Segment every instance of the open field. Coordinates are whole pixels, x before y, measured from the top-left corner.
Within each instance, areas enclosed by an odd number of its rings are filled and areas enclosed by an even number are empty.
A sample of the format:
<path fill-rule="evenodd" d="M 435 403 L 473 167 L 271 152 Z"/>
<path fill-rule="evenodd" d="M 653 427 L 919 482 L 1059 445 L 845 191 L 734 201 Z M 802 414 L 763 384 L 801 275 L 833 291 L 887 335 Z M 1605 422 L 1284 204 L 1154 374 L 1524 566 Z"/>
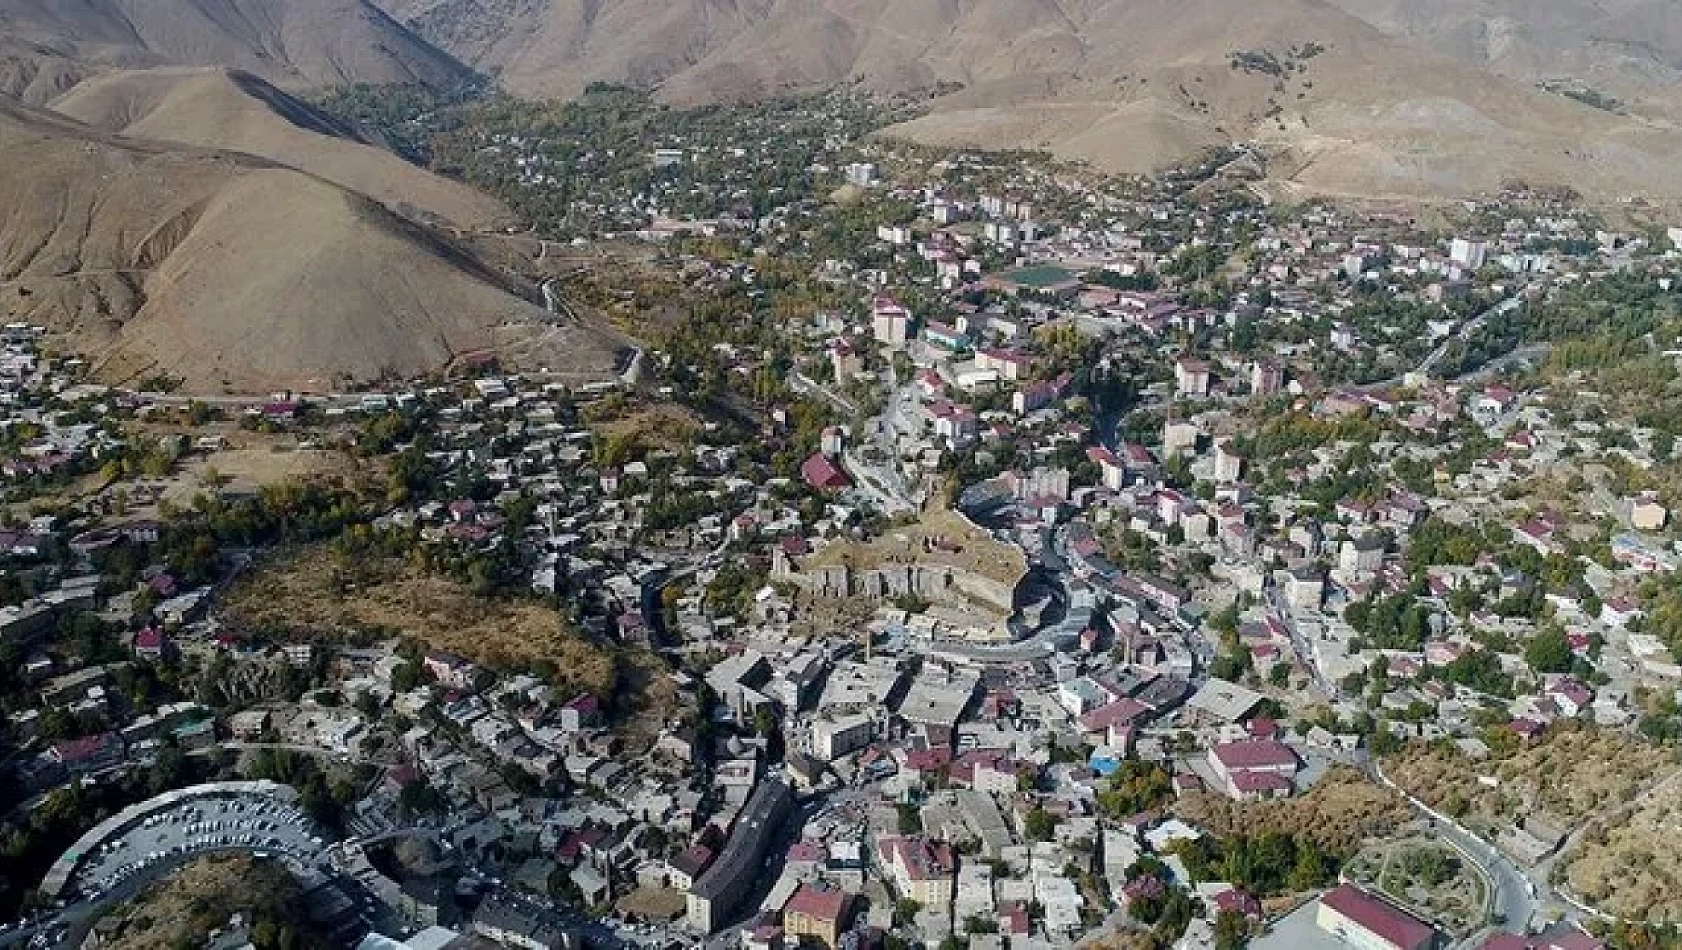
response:
<path fill-rule="evenodd" d="M 591 419 L 593 428 L 608 445 L 610 455 L 622 455 L 632 459 L 647 450 L 661 449 L 684 452 L 691 444 L 702 423 L 689 410 L 674 404 L 659 404 L 637 408 L 617 418 L 598 421 Z M 590 418 L 593 412 L 586 410 L 585 417 Z"/>
<path fill-rule="evenodd" d="M 1269 831 L 1305 836 L 1323 850 L 1340 855 L 1354 854 L 1370 840 L 1390 837 L 1414 818 L 1411 810 L 1396 796 L 1348 766 L 1335 766 L 1304 795 L 1277 801 L 1241 804 L 1217 793 L 1195 793 L 1179 799 L 1173 810 L 1182 817 L 1221 836 L 1243 834 L 1252 836 Z"/>
<path fill-rule="evenodd" d="M 76 492 L 89 495 L 98 489 L 103 500 L 133 517 L 160 517 L 157 504 L 164 501 L 178 509 L 190 508 L 197 496 L 221 493 L 250 496 L 266 485 L 287 481 L 310 481 L 322 479 L 372 491 L 382 490 L 383 463 L 377 460 L 359 459 L 340 449 L 308 446 L 291 433 L 246 431 L 227 421 L 194 427 L 153 423 L 139 423 L 134 431 L 147 438 L 180 437 L 189 440 L 190 450 L 164 475 L 131 474 L 106 486 L 103 476 L 91 476 Z M 191 448 L 191 442 L 208 437 L 221 438 L 222 447 L 207 451 Z"/>
<path fill-rule="evenodd" d="M 889 531 L 867 543 L 847 543 L 830 545 L 816 552 L 804 566 L 811 568 L 848 564 L 856 569 L 865 570 L 888 564 L 936 564 L 954 567 L 1007 586 L 1014 586 L 1026 572 L 1026 560 L 1019 549 L 999 542 L 950 509 L 925 511 L 918 523 Z"/>
<path fill-rule="evenodd" d="M 303 449 L 282 443 L 220 450 L 205 457 L 188 460 L 182 469 L 196 479 L 214 477 L 230 490 L 242 493 L 254 491 L 260 486 L 290 479 L 302 480 L 323 476 L 349 478 L 364 473 L 368 465 L 336 450 Z"/>
<path fill-rule="evenodd" d="M 1534 746 L 1518 748 L 1509 755 L 1476 762 L 1454 750 L 1435 747 L 1416 747 L 1385 761 L 1385 772 L 1393 781 L 1428 803 L 1451 814 L 1460 815 L 1470 826 L 1499 827 L 1531 815 L 1569 829 L 1605 808 L 1632 801 L 1648 783 L 1670 771 L 1673 755 L 1659 748 L 1616 733 L 1586 728 L 1563 728 Z"/>
<path fill-rule="evenodd" d="M 282 928 L 290 931 L 296 947 L 325 947 L 330 944 L 320 935 L 310 933 L 299 902 L 300 887 L 280 865 L 241 854 L 229 854 L 197 858 L 110 913 L 105 920 L 122 920 L 118 935 L 99 944 L 112 950 L 153 950 L 160 947 L 202 946 L 213 930 L 226 927 L 232 914 L 242 914 L 248 924 L 278 933 Z"/>
<path fill-rule="evenodd" d="M 1677 796 L 1675 779 L 1636 802 L 1631 812 L 1591 822 L 1581 841 L 1561 859 L 1564 880 L 1571 890 L 1607 913 L 1659 923 L 1682 924 L 1682 854 L 1673 844 L 1682 832 L 1682 797 Z"/>
<path fill-rule="evenodd" d="M 237 626 L 275 629 L 289 636 L 328 639 L 348 638 L 369 632 L 410 636 L 432 648 L 456 653 L 494 667 L 524 666 L 543 659 L 554 663 L 566 687 L 611 696 L 620 675 L 614 651 L 568 628 L 555 610 L 539 604 L 475 597 L 464 585 L 447 578 L 426 574 L 395 559 L 347 566 L 325 549 L 310 549 L 245 576 L 228 594 L 223 619 Z"/>

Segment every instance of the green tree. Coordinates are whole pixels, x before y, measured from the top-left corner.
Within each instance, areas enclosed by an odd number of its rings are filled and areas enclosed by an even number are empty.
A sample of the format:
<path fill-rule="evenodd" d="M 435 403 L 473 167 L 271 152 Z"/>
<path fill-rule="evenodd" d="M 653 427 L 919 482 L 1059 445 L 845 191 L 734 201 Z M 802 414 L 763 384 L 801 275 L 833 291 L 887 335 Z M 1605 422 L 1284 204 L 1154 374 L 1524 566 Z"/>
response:
<path fill-rule="evenodd" d="M 1551 624 L 1539 630 L 1526 647 L 1525 652 L 1526 661 L 1536 673 L 1563 673 L 1569 671 L 1572 665 L 1572 651 L 1565 631 L 1556 625 Z"/>
<path fill-rule="evenodd" d="M 1056 816 L 1042 808 L 1036 807 L 1027 813 L 1024 819 L 1024 834 L 1030 841 L 1039 842 L 1048 842 L 1053 839 L 1059 820 Z"/>
<path fill-rule="evenodd" d="M 895 925 L 902 927 L 911 924 L 922 908 L 922 904 L 915 900 L 908 898 L 902 898 L 894 904 L 893 917 Z"/>
<path fill-rule="evenodd" d="M 1250 934 L 1249 920 L 1241 912 L 1230 910 L 1222 910 L 1217 913 L 1214 926 L 1216 950 L 1238 950 L 1247 944 Z"/>

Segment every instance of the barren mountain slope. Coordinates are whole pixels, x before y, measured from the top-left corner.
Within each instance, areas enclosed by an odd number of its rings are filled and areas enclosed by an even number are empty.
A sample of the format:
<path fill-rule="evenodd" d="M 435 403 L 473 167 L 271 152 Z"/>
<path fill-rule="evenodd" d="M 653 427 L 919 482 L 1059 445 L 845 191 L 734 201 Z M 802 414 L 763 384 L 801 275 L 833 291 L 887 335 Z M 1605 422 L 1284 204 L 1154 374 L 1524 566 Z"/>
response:
<path fill-rule="evenodd" d="M 1043 147 L 1119 170 L 1144 170 L 1221 142 L 1258 142 L 1272 159 L 1270 173 L 1305 191 L 1402 196 L 1454 195 L 1493 187 L 1513 178 L 1571 184 L 1608 198 L 1632 193 L 1682 196 L 1682 168 L 1674 162 L 1682 137 L 1668 128 L 1606 112 L 1436 54 L 1320 0 L 384 0 L 399 17 L 498 76 L 518 94 L 570 96 L 597 79 L 658 87 L 664 98 L 682 103 L 761 96 L 858 80 L 873 88 L 898 91 L 957 84 L 963 89 L 933 102 L 930 115 L 897 131 L 932 141 L 1011 147 Z M 1633 9 L 1677 0 L 1605 0 L 1603 6 Z M 1393 0 L 1340 0 L 1354 5 Z"/>
<path fill-rule="evenodd" d="M 95 71 L 93 67 L 80 63 L 44 46 L 0 34 L 0 94 L 35 103 L 43 102 L 61 93 Z"/>
<path fill-rule="evenodd" d="M 550 0 L 374 0 L 389 14 L 466 65 L 490 73 L 513 61 L 531 41 L 533 33 L 541 27 Z"/>
<path fill-rule="evenodd" d="M 367 0 L 0 0 L 0 33 L 17 48 L 6 50 L 20 59 L 52 62 L 66 59 L 92 66 L 215 65 L 244 69 L 290 89 L 361 82 L 378 83 L 415 82 L 446 88 L 470 78 L 467 68 L 408 31 Z M 16 65 L 7 72 L 25 71 Z"/>
<path fill-rule="evenodd" d="M 112 379 L 162 371 L 184 377 L 192 390 L 256 390 L 284 386 L 318 390 L 388 374 L 411 375 L 442 367 L 466 351 L 492 347 L 548 316 L 499 285 L 496 277 L 439 237 L 396 217 L 372 201 L 300 172 L 233 155 L 116 137 L 0 98 L 0 221 L 0 301 L 15 318 L 39 321 L 66 333 Z M 613 348 L 581 328 L 568 342 L 575 367 L 585 374 L 609 371 Z"/>
<path fill-rule="evenodd" d="M 1583 86 L 1618 98 L 1635 110 L 1682 120 L 1682 0 L 1330 0 L 1335 6 L 1369 21 L 1386 33 L 1409 39 L 1434 52 L 1527 81 L 1574 80 Z"/>
<path fill-rule="evenodd" d="M 249 73 L 206 67 L 161 67 L 147 70 L 118 70 L 89 78 L 49 104 L 53 110 L 107 131 L 204 147 L 248 153 L 305 171 L 373 198 L 406 216 L 422 216 L 472 230 L 505 225 L 513 218 L 500 203 L 479 191 L 415 167 L 385 150 L 360 141 L 354 131 Z"/>
<path fill-rule="evenodd" d="M 1215 0 L 1094 2 L 1069 34 L 1088 51 L 1043 93 L 1008 84 L 1011 71 L 982 64 L 966 70 L 967 89 L 940 101 L 931 116 L 900 129 L 908 135 L 941 141 L 986 143 L 974 130 L 1005 127 L 1020 145 L 1038 145 L 1114 168 L 1139 171 L 1140 143 L 1161 141 L 1155 130 L 1171 118 L 1180 135 L 1198 129 L 1205 137 L 1257 142 L 1271 158 L 1270 175 L 1304 191 L 1376 197 L 1450 195 L 1492 189 L 1511 179 L 1570 184 L 1607 198 L 1629 194 L 1682 195 L 1682 171 L 1671 158 L 1682 141 L 1675 132 L 1608 113 L 1518 82 L 1420 52 L 1314 0 L 1235 4 Z"/>

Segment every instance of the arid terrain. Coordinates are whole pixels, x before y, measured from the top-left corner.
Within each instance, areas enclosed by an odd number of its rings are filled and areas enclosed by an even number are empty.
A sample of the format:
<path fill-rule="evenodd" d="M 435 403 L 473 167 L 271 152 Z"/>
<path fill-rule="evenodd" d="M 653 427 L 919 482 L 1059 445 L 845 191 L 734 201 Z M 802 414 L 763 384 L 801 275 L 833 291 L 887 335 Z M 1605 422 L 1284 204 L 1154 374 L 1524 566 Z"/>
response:
<path fill-rule="evenodd" d="M 1562 859 L 1564 880 L 1573 891 L 1609 913 L 1670 923 L 1682 922 L 1682 856 L 1670 843 L 1682 827 L 1682 802 L 1676 794 L 1677 781 L 1672 781 L 1632 804 L 1631 811 L 1590 823 L 1579 844 Z"/>
<path fill-rule="evenodd" d="M 1675 128 L 1606 110 L 1537 87 L 1529 72 L 1449 43 L 1379 0 L 1345 0 L 1344 9 L 1306 0 L 1235 3 L 1222 0 L 982 0 L 962 5 L 930 0 L 626 0 L 584 5 L 536 0 L 383 0 L 394 17 L 522 96 L 574 96 L 593 80 L 655 88 L 678 103 L 750 98 L 853 82 L 884 91 L 935 90 L 928 117 L 899 126 L 895 132 L 934 143 L 1047 149 L 1112 170 L 1143 171 L 1181 160 L 1212 144 L 1253 143 L 1288 194 L 1432 197 L 1495 189 L 1508 178 L 1565 184 L 1604 195 L 1682 196 L 1682 173 L 1669 158 L 1681 141 Z M 1596 5 L 1561 0 L 1529 56 L 1593 77 L 1619 55 L 1616 43 L 1601 42 Z M 1619 28 L 1648 40 L 1657 59 L 1676 47 L 1673 24 L 1656 34 L 1642 33 L 1642 23 L 1667 21 L 1661 2 L 1625 0 Z M 1462 13 L 1439 20 L 1465 32 L 1481 21 Z M 1649 70 L 1648 87 L 1668 88 L 1663 70 Z"/>
<path fill-rule="evenodd" d="M 426 643 L 429 648 L 453 652 L 492 666 L 507 666 L 545 659 L 553 661 L 573 688 L 609 695 L 617 677 L 613 655 L 566 628 L 557 612 L 548 607 L 474 597 L 463 585 L 437 575 L 413 570 L 400 562 L 370 561 L 349 566 L 324 552 L 306 552 L 247 576 L 229 596 L 227 609 L 234 622 L 255 627 L 275 627 L 302 636 L 337 639 L 371 631 L 401 631 Z"/>
<path fill-rule="evenodd" d="M 1182 797 L 1174 809 L 1187 820 L 1221 835 L 1242 834 L 1255 835 L 1268 831 L 1307 835 L 1317 846 L 1335 854 L 1352 855 L 1370 839 L 1392 835 L 1414 817 L 1407 805 L 1398 797 L 1348 767 L 1335 767 L 1306 794 L 1281 801 L 1241 804 L 1217 793 L 1201 792 Z"/>
<path fill-rule="evenodd" d="M 23 94 L 32 102 L 44 102 L 78 80 L 102 68 L 171 65 L 213 65 L 243 69 L 290 88 L 311 88 L 351 83 L 419 83 L 440 87 L 454 86 L 471 77 L 469 69 L 403 28 L 368 0 L 141 0 L 0 0 L 0 89 Z"/>
<path fill-rule="evenodd" d="M 321 392 L 386 376 L 411 376 L 447 366 L 462 356 L 557 331 L 546 312 L 520 295 L 528 292 L 477 261 L 442 232 L 406 219 L 361 193 L 264 159 L 111 134 L 52 113 L 0 99 L 0 162 L 13 171 L 0 182 L 0 215 L 9 225 L 0 252 L 0 298 L 13 318 L 37 322 L 72 336 L 106 380 L 119 381 L 168 374 L 196 391 L 297 389 Z M 586 376 L 610 371 L 616 346 L 574 326 L 567 368 Z"/>
<path fill-rule="evenodd" d="M 494 199 L 465 185 L 431 173 L 359 138 L 355 131 L 250 73 L 214 67 L 160 67 L 152 69 L 114 71 L 89 79 L 47 104 L 53 111 L 103 130 L 126 136 L 243 153 L 303 171 L 376 200 L 399 214 L 468 230 L 498 229 L 512 223 L 514 217 Z"/>
<path fill-rule="evenodd" d="M 1605 810 L 1634 800 L 1648 785 L 1674 768 L 1674 758 L 1659 748 L 1610 732 L 1585 729 L 1564 729 L 1535 744 L 1478 763 L 1456 752 L 1433 747 L 1414 747 L 1384 765 L 1388 777 L 1431 805 L 1462 816 L 1471 826 L 1501 826 L 1534 815 L 1567 830 Z"/>
<path fill-rule="evenodd" d="M 584 4 L 536 0 L 0 0 L 0 157 L 15 173 L 0 188 L 8 230 L 0 247 L 0 299 L 11 318 L 45 323 L 91 357 L 107 381 L 165 374 L 198 391 L 287 388 L 320 391 L 436 371 L 493 353 L 573 379 L 602 379 L 626 343 L 600 322 L 554 322 L 534 304 L 539 293 L 479 258 L 474 240 L 518 225 L 500 202 L 407 163 L 292 94 L 354 84 L 412 84 L 446 92 L 485 79 L 526 98 L 575 97 L 592 82 L 627 83 L 682 106 L 843 87 L 926 97 L 924 113 L 885 132 L 933 144 L 1041 149 L 1109 171 L 1151 171 L 1220 146 L 1244 148 L 1273 200 L 1322 195 L 1415 202 L 1492 192 L 1513 181 L 1569 185 L 1604 202 L 1682 200 L 1682 131 L 1675 123 L 1679 20 L 1662 0 L 1441 3 L 1185 0 L 611 0 Z"/>
<path fill-rule="evenodd" d="M 1379 0 L 1331 0 L 1332 5 L 1367 20 L 1388 34 L 1410 39 L 1443 55 L 1527 82 L 1555 84 L 1568 81 L 1579 90 L 1592 90 L 1616 99 L 1628 111 L 1662 120 L 1682 118 L 1682 108 L 1674 89 L 1682 77 L 1682 16 L 1669 0 Z"/>
<path fill-rule="evenodd" d="M 288 872 L 275 862 L 256 859 L 246 854 L 229 854 L 197 858 L 110 913 L 105 919 L 122 921 L 115 938 L 99 946 L 121 950 L 153 950 L 160 947 L 198 946 L 237 914 L 255 929 L 262 927 L 265 940 L 285 929 L 290 931 L 290 947 L 329 947 L 324 935 L 314 932 L 301 910 L 301 888 Z"/>

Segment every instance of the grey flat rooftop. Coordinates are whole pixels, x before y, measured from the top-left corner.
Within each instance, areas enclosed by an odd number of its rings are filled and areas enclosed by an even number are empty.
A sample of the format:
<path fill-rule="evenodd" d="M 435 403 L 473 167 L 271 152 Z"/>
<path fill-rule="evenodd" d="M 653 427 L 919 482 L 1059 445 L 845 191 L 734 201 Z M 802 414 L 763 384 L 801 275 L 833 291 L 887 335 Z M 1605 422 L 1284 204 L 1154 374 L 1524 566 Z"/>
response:
<path fill-rule="evenodd" d="M 1309 901 L 1293 912 L 1275 922 L 1266 933 L 1252 939 L 1248 945 L 1252 950 L 1350 950 L 1351 946 L 1318 927 L 1316 920 L 1319 904 L 1318 899 Z"/>

